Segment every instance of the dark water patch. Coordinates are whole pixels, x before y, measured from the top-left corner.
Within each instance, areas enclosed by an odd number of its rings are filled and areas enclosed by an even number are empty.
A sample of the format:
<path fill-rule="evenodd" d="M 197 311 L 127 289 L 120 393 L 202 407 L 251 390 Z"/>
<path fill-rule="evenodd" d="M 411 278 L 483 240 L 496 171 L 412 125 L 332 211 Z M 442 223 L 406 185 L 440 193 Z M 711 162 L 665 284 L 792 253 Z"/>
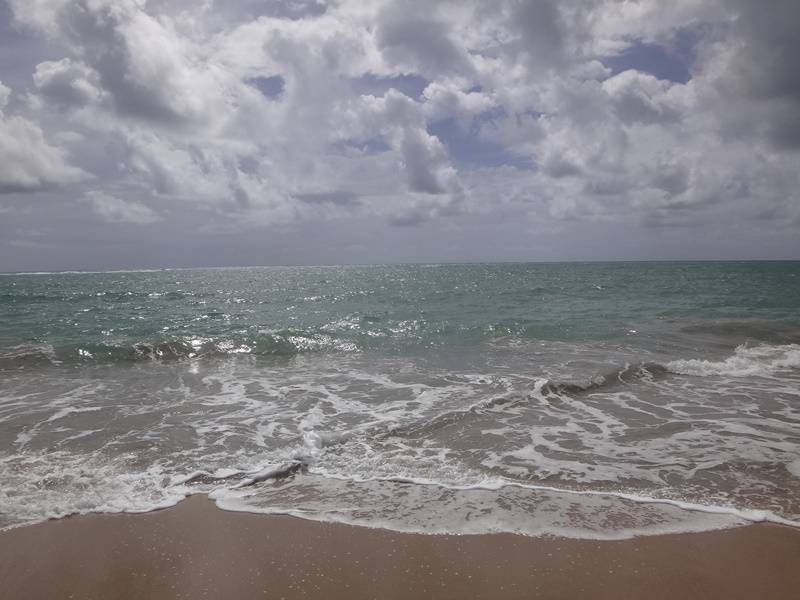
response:
<path fill-rule="evenodd" d="M 738 345 L 747 341 L 753 341 L 777 344 L 783 344 L 800 343 L 800 327 L 796 323 L 780 321 L 776 322 L 764 321 L 723 321 L 717 322 L 697 323 L 681 327 L 680 332 L 691 335 L 708 335 L 730 340 L 733 344 Z"/>

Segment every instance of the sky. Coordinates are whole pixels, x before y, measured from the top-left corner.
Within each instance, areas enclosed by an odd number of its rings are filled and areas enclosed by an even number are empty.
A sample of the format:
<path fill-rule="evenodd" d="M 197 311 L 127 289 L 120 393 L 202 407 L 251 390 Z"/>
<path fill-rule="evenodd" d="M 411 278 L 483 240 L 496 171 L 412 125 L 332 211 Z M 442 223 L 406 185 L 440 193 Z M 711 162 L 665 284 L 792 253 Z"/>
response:
<path fill-rule="evenodd" d="M 235 265 L 588 260 L 800 259 L 800 1 L 788 0 L 330 0 L 0 0 L 0 271 L 85 270 Z"/>

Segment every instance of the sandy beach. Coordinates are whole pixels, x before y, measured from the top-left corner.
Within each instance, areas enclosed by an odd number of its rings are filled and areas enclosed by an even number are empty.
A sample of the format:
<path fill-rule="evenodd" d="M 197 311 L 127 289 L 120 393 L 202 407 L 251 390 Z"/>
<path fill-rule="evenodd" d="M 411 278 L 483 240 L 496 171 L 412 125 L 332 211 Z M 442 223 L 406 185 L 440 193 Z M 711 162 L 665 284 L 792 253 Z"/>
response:
<path fill-rule="evenodd" d="M 221 511 L 203 496 L 193 496 L 173 508 L 141 515 L 95 515 L 74 517 L 10 530 L 0 534 L 0 599 L 42 599 L 315 598 L 610 598 L 796 599 L 800 583 L 800 531 L 777 526 L 759 525 L 708 533 L 657 536 L 620 541 L 601 541 L 534 538 L 505 534 L 474 536 L 429 536 L 314 522 L 283 516 L 268 516 Z"/>

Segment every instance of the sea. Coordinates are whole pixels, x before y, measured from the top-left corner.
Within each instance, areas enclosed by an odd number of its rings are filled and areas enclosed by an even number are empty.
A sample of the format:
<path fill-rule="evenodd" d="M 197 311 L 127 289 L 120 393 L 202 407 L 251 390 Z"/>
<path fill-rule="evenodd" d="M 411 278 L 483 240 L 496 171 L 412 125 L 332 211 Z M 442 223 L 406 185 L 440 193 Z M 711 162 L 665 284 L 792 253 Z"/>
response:
<path fill-rule="evenodd" d="M 800 262 L 623 262 L 543 264 L 471 264 L 183 269 L 150 271 L 0 274 L 0 530 L 85 512 L 144 512 L 171 506 L 192 494 L 207 494 L 220 508 L 428 534 L 481 534 L 498 532 L 599 540 L 734 527 L 761 521 L 800 527 Z"/>

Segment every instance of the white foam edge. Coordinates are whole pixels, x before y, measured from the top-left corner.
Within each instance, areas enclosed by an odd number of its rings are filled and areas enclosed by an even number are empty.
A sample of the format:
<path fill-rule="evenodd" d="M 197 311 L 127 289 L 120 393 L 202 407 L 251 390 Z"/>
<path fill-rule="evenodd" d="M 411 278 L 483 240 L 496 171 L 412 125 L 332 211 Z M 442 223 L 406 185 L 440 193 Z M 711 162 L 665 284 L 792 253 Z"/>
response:
<path fill-rule="evenodd" d="M 569 495 L 611 497 L 643 504 L 658 504 L 671 506 L 685 511 L 730 517 L 732 522 L 725 524 L 698 523 L 668 526 L 663 525 L 633 529 L 623 529 L 601 533 L 579 528 L 558 528 L 546 527 L 512 531 L 506 528 L 482 530 L 451 531 L 433 532 L 442 535 L 458 535 L 496 533 L 513 533 L 532 537 L 551 536 L 578 539 L 607 540 L 619 540 L 637 537 L 719 530 L 751 524 L 767 522 L 796 528 L 800 527 L 800 523 L 778 516 L 770 511 L 742 509 L 728 506 L 706 505 L 673 499 L 657 498 L 622 492 L 591 490 L 573 490 L 501 480 L 489 480 L 469 485 L 455 485 L 422 478 L 394 477 L 352 478 L 326 473 L 325 478 L 356 483 L 383 482 L 406 483 L 444 488 L 459 491 L 479 490 L 496 491 L 508 487 Z M 400 526 L 396 523 L 379 520 L 365 521 L 349 519 L 345 516 L 349 511 L 345 509 L 337 509 L 308 511 L 273 507 L 256 507 L 242 501 L 238 493 L 242 485 L 231 487 L 220 486 L 207 492 L 185 490 L 175 495 L 174 499 L 155 503 L 145 508 L 116 509 L 102 506 L 84 511 L 48 515 L 36 520 L 12 523 L 0 527 L 0 532 L 64 517 L 93 514 L 142 514 L 173 507 L 191 495 L 206 494 L 221 510 L 259 514 L 285 515 L 318 522 L 330 522 L 410 533 L 431 533 L 418 528 Z M 186 481 L 205 472 L 197 471 L 182 479 Z M 253 472 L 260 474 L 278 470 L 273 467 Z M 177 482 L 170 487 L 181 485 Z"/>
<path fill-rule="evenodd" d="M 687 511 L 737 518 L 752 523 L 761 523 L 766 522 L 800 529 L 800 522 L 784 518 L 771 511 L 758 509 L 744 509 L 731 506 L 702 504 L 683 500 L 648 496 L 626 492 L 620 492 L 605 490 L 578 490 L 518 482 L 500 478 L 483 480 L 472 484 L 458 485 L 432 479 L 401 476 L 372 477 L 366 478 L 343 476 L 335 473 L 325 472 L 311 465 L 308 472 L 329 479 L 356 483 L 385 482 L 432 486 L 458 491 L 480 490 L 497 491 L 506 487 L 512 487 L 534 491 L 581 496 L 610 497 L 642 504 L 654 504 L 665 505 Z M 273 463 L 260 468 L 245 471 L 225 470 L 225 476 L 219 472 L 212 474 L 202 471 L 196 471 L 176 481 L 171 485 L 180 485 L 197 476 L 208 475 L 215 477 L 229 476 L 239 473 L 250 476 L 233 486 L 219 486 L 209 491 L 209 497 L 216 500 L 219 493 L 243 488 L 281 473 L 301 461 L 294 460 L 281 463 Z"/>
<path fill-rule="evenodd" d="M 117 509 L 107 506 L 99 506 L 95 508 L 85 510 L 59 513 L 55 513 L 44 515 L 40 518 L 10 523 L 0 526 L 0 533 L 20 528 L 60 519 L 77 516 L 104 514 L 112 515 L 117 514 L 145 514 L 174 507 L 190 496 L 200 492 L 184 491 L 181 495 L 177 493 L 174 499 L 155 503 L 145 508 L 125 508 Z"/>
<path fill-rule="evenodd" d="M 467 485 L 448 484 L 443 482 L 421 478 L 401 477 L 386 477 L 356 478 L 327 473 L 314 473 L 312 468 L 311 473 L 330 479 L 358 483 L 381 482 L 408 483 L 418 485 L 433 486 L 458 491 L 480 490 L 495 491 L 508 487 L 514 487 L 534 491 L 547 492 L 568 495 L 607 497 L 630 501 L 640 504 L 650 504 L 665 505 L 689 512 L 701 513 L 719 516 L 725 516 L 740 520 L 742 524 L 769 523 L 796 528 L 800 528 L 800 522 L 787 519 L 767 510 L 747 509 L 718 505 L 708 505 L 680 500 L 647 496 L 625 492 L 594 490 L 574 490 L 502 480 L 485 480 L 479 483 Z M 230 508 L 229 498 L 222 498 L 226 492 L 235 492 L 234 488 L 219 487 L 209 492 L 209 498 L 215 501 L 220 508 L 227 510 L 237 510 L 241 512 L 267 512 L 267 514 L 290 514 L 303 517 L 304 511 L 282 509 L 270 511 L 245 505 L 241 508 Z M 674 532 L 712 530 L 716 527 L 684 529 L 676 527 Z M 607 539 L 624 539 L 635 536 L 632 534 L 617 538 L 615 533 Z M 639 535 L 649 535 L 647 532 Z"/>
<path fill-rule="evenodd" d="M 448 535 L 452 536 L 471 535 L 504 534 L 522 535 L 528 537 L 554 537 L 572 539 L 602 541 L 615 541 L 659 535 L 694 533 L 723 530 L 753 524 L 741 519 L 722 524 L 700 524 L 656 525 L 636 529 L 628 528 L 605 532 L 598 532 L 583 528 L 553 527 L 530 528 L 526 529 L 501 527 L 494 528 L 468 527 L 463 530 L 452 530 L 432 531 L 426 528 L 410 526 L 405 527 L 394 522 L 377 519 L 365 520 L 352 519 L 345 516 L 349 511 L 341 510 L 308 511 L 273 507 L 254 507 L 243 502 L 237 497 L 222 497 L 209 494 L 209 498 L 213 500 L 218 508 L 231 512 L 287 516 L 322 523 L 333 523 L 372 529 L 381 529 L 402 533 L 424 535 Z"/>

